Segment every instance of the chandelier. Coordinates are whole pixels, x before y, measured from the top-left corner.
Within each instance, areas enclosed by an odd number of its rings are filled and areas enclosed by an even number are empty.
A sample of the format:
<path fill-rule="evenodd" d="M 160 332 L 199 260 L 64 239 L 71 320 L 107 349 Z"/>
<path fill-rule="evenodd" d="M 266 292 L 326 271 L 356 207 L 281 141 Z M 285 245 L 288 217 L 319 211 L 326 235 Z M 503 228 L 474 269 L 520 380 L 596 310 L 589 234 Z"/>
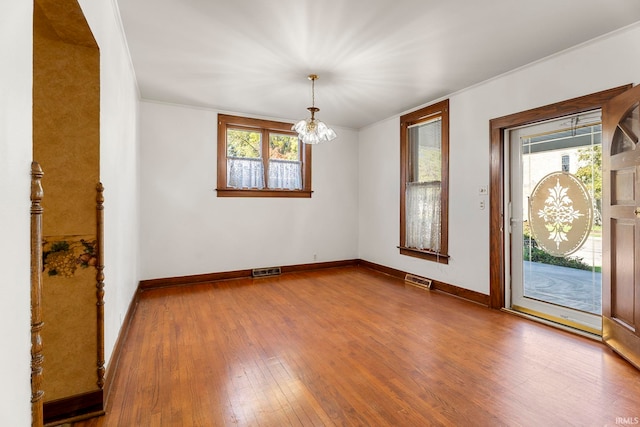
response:
<path fill-rule="evenodd" d="M 312 83 L 312 106 L 307 108 L 311 113 L 311 117 L 300 121 L 291 128 L 298 133 L 300 139 L 306 144 L 317 144 L 321 142 L 331 141 L 337 136 L 335 132 L 321 121 L 315 118 L 315 113 L 321 110 L 315 106 L 315 99 L 314 86 L 318 76 L 314 74 L 310 74 L 308 78 Z"/>

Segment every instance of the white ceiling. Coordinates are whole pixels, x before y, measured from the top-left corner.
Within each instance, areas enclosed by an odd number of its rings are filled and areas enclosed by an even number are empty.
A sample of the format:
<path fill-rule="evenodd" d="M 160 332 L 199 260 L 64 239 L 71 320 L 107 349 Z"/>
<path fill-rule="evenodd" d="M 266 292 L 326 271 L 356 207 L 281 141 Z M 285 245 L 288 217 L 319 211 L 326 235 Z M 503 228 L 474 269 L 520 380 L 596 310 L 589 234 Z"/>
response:
<path fill-rule="evenodd" d="M 357 129 L 389 117 L 640 20 L 640 0 L 259 0 L 118 0 L 124 26 L 141 94 L 144 99 L 214 108 L 219 110 L 289 120 L 306 118 L 311 101 L 311 85 L 306 76 L 311 73 L 320 74 L 316 86 L 316 106 L 322 108 L 317 117 L 331 125 Z"/>

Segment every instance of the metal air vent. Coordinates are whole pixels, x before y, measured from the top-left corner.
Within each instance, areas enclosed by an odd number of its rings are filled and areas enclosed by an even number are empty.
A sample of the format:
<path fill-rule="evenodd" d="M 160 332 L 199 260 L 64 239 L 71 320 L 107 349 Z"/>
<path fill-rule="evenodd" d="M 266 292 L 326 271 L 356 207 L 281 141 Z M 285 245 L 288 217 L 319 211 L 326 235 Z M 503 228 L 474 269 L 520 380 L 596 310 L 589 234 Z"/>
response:
<path fill-rule="evenodd" d="M 411 274 L 406 274 L 405 278 L 405 282 L 406 282 L 414 286 L 419 287 L 425 289 L 432 289 L 432 280 L 430 279 L 415 275 Z"/>
<path fill-rule="evenodd" d="M 267 268 L 263 268 L 253 269 L 252 272 L 252 277 L 262 277 L 280 275 L 281 273 L 281 268 L 279 267 L 271 267 Z"/>

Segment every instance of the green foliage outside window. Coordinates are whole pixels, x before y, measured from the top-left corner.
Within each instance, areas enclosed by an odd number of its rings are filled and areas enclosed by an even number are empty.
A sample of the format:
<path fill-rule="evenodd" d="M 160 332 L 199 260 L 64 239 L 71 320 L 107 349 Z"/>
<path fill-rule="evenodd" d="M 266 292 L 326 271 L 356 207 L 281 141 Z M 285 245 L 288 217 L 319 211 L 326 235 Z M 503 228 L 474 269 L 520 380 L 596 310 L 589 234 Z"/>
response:
<path fill-rule="evenodd" d="M 418 182 L 436 182 L 441 180 L 441 149 L 421 145 L 419 148 L 419 171 Z"/>
<path fill-rule="evenodd" d="M 282 160 L 297 161 L 299 160 L 299 140 L 297 136 L 271 133 L 269 136 L 270 150 L 270 159 Z"/>
<path fill-rule="evenodd" d="M 409 137 L 410 143 L 413 147 L 411 151 L 414 157 L 411 161 L 416 162 L 417 169 L 413 171 L 412 181 L 425 183 L 430 182 L 440 182 L 442 178 L 442 168 L 441 145 L 442 134 L 441 131 L 442 121 L 439 119 L 435 119 L 416 126 L 409 129 Z"/>
<path fill-rule="evenodd" d="M 261 133 L 259 132 L 234 129 L 227 129 L 227 157 L 250 158 L 261 158 Z"/>
<path fill-rule="evenodd" d="M 590 147 L 578 150 L 578 163 L 580 165 L 575 174 L 589 190 L 595 202 L 595 208 L 601 213 L 602 189 L 602 145 L 595 145 Z M 594 217 L 594 223 L 601 226 L 601 216 L 597 213 Z"/>

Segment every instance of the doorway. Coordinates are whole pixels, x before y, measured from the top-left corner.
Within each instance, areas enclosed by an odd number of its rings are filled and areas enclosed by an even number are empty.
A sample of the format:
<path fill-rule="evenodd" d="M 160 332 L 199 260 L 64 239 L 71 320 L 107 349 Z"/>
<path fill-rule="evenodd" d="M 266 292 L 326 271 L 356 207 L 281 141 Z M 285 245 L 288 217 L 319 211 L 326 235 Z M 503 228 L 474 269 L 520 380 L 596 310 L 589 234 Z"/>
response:
<path fill-rule="evenodd" d="M 602 176 L 602 130 L 600 109 L 505 130 L 506 175 L 505 180 L 505 205 L 507 209 L 505 217 L 505 246 L 508 252 L 505 298 L 506 308 L 600 336 L 602 328 L 602 236 L 601 202 Z"/>
<path fill-rule="evenodd" d="M 589 95 L 490 120 L 490 175 L 490 307 L 497 309 L 507 308 L 511 250 L 504 235 L 510 233 L 511 221 L 506 220 L 511 211 L 505 194 L 509 193 L 509 173 L 508 130 L 540 123 L 560 117 L 567 117 L 597 110 L 602 110 L 602 312 L 602 341 L 628 361 L 640 369 L 640 269 L 637 262 L 639 249 L 637 244 L 640 234 L 640 198 L 637 188 L 640 160 L 636 147 L 640 139 L 640 87 L 629 84 Z"/>
<path fill-rule="evenodd" d="M 509 230 L 505 225 L 505 217 L 509 207 L 505 203 L 505 195 L 509 190 L 505 173 L 508 169 L 509 156 L 505 151 L 505 136 L 508 130 L 540 123 L 558 118 L 599 110 L 609 100 L 629 89 L 631 85 L 622 86 L 580 97 L 501 117 L 490 120 L 490 156 L 491 160 L 490 171 L 490 307 L 497 309 L 507 308 L 506 299 L 507 278 L 510 273 L 510 253 L 506 244 L 505 234 Z"/>
<path fill-rule="evenodd" d="M 102 414 L 104 410 L 104 282 L 102 274 L 102 189 L 98 185 L 100 178 L 100 51 L 77 0 L 34 0 L 33 14 L 33 160 L 40 164 L 44 172 L 42 206 L 42 236 L 36 240 L 41 246 L 39 273 L 41 277 L 40 305 L 42 309 L 42 379 L 38 393 L 42 398 L 44 424 L 60 424 L 66 420 Z"/>

